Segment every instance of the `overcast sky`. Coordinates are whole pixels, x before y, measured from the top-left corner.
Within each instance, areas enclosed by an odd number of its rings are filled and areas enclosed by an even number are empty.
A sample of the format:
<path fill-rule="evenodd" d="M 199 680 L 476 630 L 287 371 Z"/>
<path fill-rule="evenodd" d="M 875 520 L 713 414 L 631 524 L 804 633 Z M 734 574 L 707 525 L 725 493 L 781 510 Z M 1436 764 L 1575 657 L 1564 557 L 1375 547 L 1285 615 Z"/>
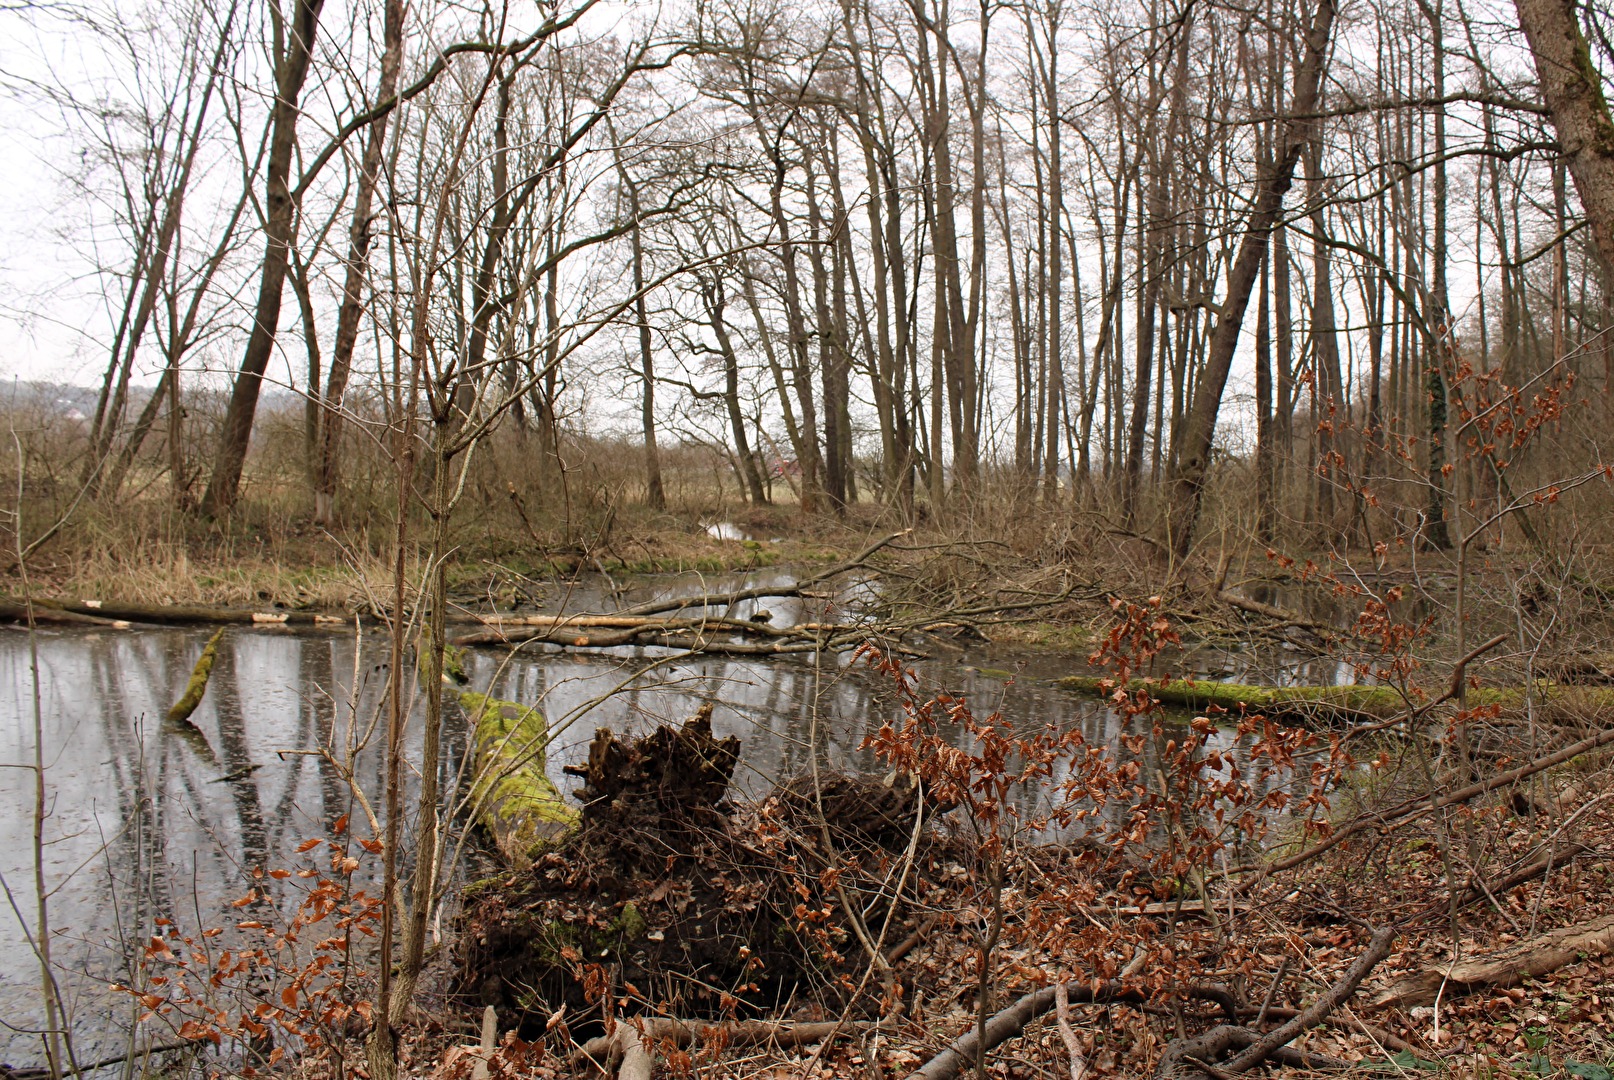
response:
<path fill-rule="evenodd" d="M 40 107 L 26 84 L 51 78 L 53 70 L 87 89 L 91 83 L 85 58 L 72 49 L 72 39 L 53 18 L 0 8 L 0 175 L 0 369 L 6 379 L 89 382 L 97 379 L 99 343 L 87 338 L 86 329 L 101 322 L 96 300 L 99 286 L 90 275 L 90 260 L 78 251 L 72 234 L 83 221 L 59 176 L 71 148 L 59 115 Z"/>

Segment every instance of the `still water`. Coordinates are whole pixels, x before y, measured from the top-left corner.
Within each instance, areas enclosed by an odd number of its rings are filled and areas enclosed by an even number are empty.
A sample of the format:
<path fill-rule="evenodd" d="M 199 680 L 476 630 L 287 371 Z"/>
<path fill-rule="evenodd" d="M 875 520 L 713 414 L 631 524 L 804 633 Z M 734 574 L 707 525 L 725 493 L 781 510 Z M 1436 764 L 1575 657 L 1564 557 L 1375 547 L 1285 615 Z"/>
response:
<path fill-rule="evenodd" d="M 379 807 L 383 785 L 380 718 L 387 662 L 386 640 L 374 630 L 321 633 L 233 626 L 224 633 L 206 696 L 192 719 L 203 737 L 165 723 L 162 715 L 182 691 L 210 629 L 44 630 L 38 634 L 39 691 L 48 797 L 43 856 L 58 980 L 68 1002 L 80 1061 L 123 1052 L 134 1002 L 107 987 L 131 979 L 127 959 L 161 916 L 192 930 L 232 923 L 230 904 L 252 887 L 254 869 L 292 865 L 301 840 L 327 835 L 340 815 L 363 816 L 337 762 L 352 760 L 354 783 Z M 619 651 L 614 655 L 566 653 L 529 646 L 515 651 L 477 651 L 468 660 L 471 688 L 541 707 L 560 732 L 547 764 L 560 791 L 576 786 L 561 768 L 582 761 L 597 726 L 631 733 L 682 721 L 706 700 L 714 703 L 713 728 L 744 741 L 736 787 L 749 795 L 810 769 L 813 733 L 823 765 L 860 772 L 877 766 L 857 744 L 898 709 L 890 682 L 848 655 L 759 661 L 675 655 L 665 650 Z M 33 802 L 33 753 L 33 681 L 27 634 L 0 629 L 0 871 L 14 904 L 0 908 L 0 1061 L 17 1067 L 39 1063 L 39 965 L 28 936 L 34 925 Z M 1056 689 L 1051 679 L 1084 669 L 1082 657 L 1008 658 L 933 641 L 933 658 L 917 664 L 923 685 L 964 694 L 980 714 L 996 710 L 1022 724 L 1080 725 L 1093 743 L 1112 743 L 1117 721 L 1099 703 Z M 756 601 L 732 612 L 741 618 L 765 608 L 779 626 L 823 614 L 827 600 Z M 463 716 L 447 708 L 443 784 L 457 783 L 465 744 Z M 756 583 L 753 579 L 640 583 L 616 600 L 630 603 L 669 588 L 709 589 Z M 1250 678 L 1248 657 L 1228 654 L 1193 658 L 1193 667 L 1224 677 Z M 574 611 L 611 602 L 592 590 L 557 592 L 544 607 Z M 418 761 L 418 704 L 408 753 Z"/>

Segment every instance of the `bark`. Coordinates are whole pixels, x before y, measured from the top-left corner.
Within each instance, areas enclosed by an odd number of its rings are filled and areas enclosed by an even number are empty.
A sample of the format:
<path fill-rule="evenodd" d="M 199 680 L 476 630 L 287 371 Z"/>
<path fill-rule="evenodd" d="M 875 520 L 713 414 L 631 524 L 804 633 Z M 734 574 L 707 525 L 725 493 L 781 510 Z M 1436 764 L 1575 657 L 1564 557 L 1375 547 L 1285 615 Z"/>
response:
<path fill-rule="evenodd" d="M 343 289 L 325 388 L 319 402 L 323 410 L 318 424 L 315 479 L 315 518 L 321 524 L 334 524 L 343 400 L 350 375 L 363 310 L 375 193 L 379 182 L 390 109 L 376 117 L 366 135 L 350 228 Z M 376 100 L 385 103 L 395 96 L 401 63 L 404 17 L 404 0 L 387 0 L 384 21 L 384 42 Z M 310 386 L 310 393 L 318 393 L 318 387 Z"/>
<path fill-rule="evenodd" d="M 1331 251 L 1321 238 L 1327 235 L 1324 208 L 1327 197 L 1326 182 L 1322 172 L 1321 147 L 1313 143 L 1307 154 L 1311 205 L 1310 220 L 1314 236 L 1318 238 L 1312 245 L 1313 279 L 1311 332 L 1314 367 L 1313 393 L 1318 415 L 1316 443 L 1319 460 L 1316 478 L 1316 521 L 1319 539 L 1324 544 L 1332 542 L 1336 535 L 1335 500 L 1336 470 L 1343 461 L 1337 450 L 1339 430 L 1346 418 L 1344 393 L 1333 291 Z"/>
<path fill-rule="evenodd" d="M 647 505 L 654 510 L 664 510 L 666 505 L 657 440 L 655 405 L 655 367 L 645 290 L 644 255 L 640 222 L 642 211 L 638 186 L 630 178 L 618 154 L 617 168 L 630 195 L 634 223 L 630 234 L 633 280 L 636 297 L 634 305 L 642 383 L 641 406 L 641 428 L 644 441 Z"/>
<path fill-rule="evenodd" d="M 1169 180 L 1173 170 L 1178 138 L 1178 126 L 1184 110 L 1188 79 L 1187 65 L 1192 25 L 1186 21 L 1180 27 L 1172 94 L 1164 134 L 1157 148 L 1149 148 L 1155 164 L 1149 177 L 1140 274 L 1144 283 L 1135 349 L 1134 392 L 1129 423 L 1123 494 L 1125 522 L 1129 528 L 1135 523 L 1150 400 L 1150 380 L 1154 365 L 1156 325 L 1166 272 L 1166 238 L 1169 227 Z"/>
<path fill-rule="evenodd" d="M 1314 122 L 1306 118 L 1316 112 L 1335 14 L 1334 0 L 1320 0 L 1307 36 L 1305 56 L 1297 75 L 1293 107 L 1283 126 L 1282 151 L 1258 179 L 1256 201 L 1230 275 L 1227 294 L 1210 341 L 1204 371 L 1199 380 L 1184 432 L 1183 448 L 1173 481 L 1173 511 L 1169 524 L 1172 550 L 1179 560 L 1187 555 L 1197 522 L 1224 389 L 1239 340 L 1243 316 L 1302 150 L 1313 135 Z"/>
<path fill-rule="evenodd" d="M 1456 370 L 1455 345 L 1447 282 L 1447 220 L 1448 188 L 1445 161 L 1447 150 L 1444 109 L 1436 109 L 1434 116 L 1435 152 L 1432 243 L 1432 279 L 1430 305 L 1433 310 L 1425 314 L 1425 324 L 1433 329 L 1438 339 L 1428 351 L 1425 376 L 1428 425 L 1426 540 L 1431 547 L 1442 550 L 1452 547 L 1447 518 L 1447 474 L 1446 447 L 1448 410 L 1446 369 Z M 1437 96 L 1444 93 L 1444 24 L 1441 9 L 1419 0 L 1432 29 L 1434 85 Z"/>
<path fill-rule="evenodd" d="M 309 69 L 313 44 L 323 0 L 297 0 L 285 43 L 277 55 L 276 95 L 271 114 L 271 131 L 266 183 L 265 253 L 260 268 L 258 292 L 251 329 L 224 418 L 214 469 L 200 507 L 210 517 L 228 513 L 237 497 L 263 377 L 274 347 L 297 212 L 288 181 L 295 154 L 299 97 Z"/>
<path fill-rule="evenodd" d="M 1589 47 L 1578 22 L 1576 0 L 1515 0 L 1519 19 L 1530 46 L 1545 102 L 1607 276 L 1614 271 L 1614 125 L 1601 76 L 1592 61 Z"/>
<path fill-rule="evenodd" d="M 736 454 L 751 503 L 761 505 L 768 502 L 757 460 L 748 438 L 746 422 L 740 405 L 739 390 L 739 362 L 725 318 L 727 299 L 721 273 L 700 286 L 708 320 L 716 337 L 724 371 L 724 401 Z"/>
<path fill-rule="evenodd" d="M 1059 419 L 1064 399 L 1062 319 L 1063 311 L 1063 237 L 1059 225 L 1064 203 L 1060 119 L 1058 104 L 1058 34 L 1059 8 L 1053 5 L 1049 11 L 1047 33 L 1048 59 L 1044 75 L 1045 109 L 1049 126 L 1048 139 L 1048 207 L 1047 211 L 1048 257 L 1046 369 L 1042 434 L 1043 438 L 1044 501 L 1051 505 L 1057 497 L 1059 482 Z"/>
<path fill-rule="evenodd" d="M 163 197 L 161 221 L 154 242 L 149 234 L 159 208 L 150 205 L 135 263 L 136 272 L 114 342 L 112 362 L 107 371 L 91 427 L 91 454 L 86 460 L 83 479 L 92 493 L 115 495 L 127 466 L 124 459 L 134 457 L 127 444 L 109 475 L 100 474 L 111 452 L 123 413 L 136 354 L 164 290 L 165 281 L 181 225 L 185 199 L 209 109 L 220 78 L 237 8 L 232 4 L 222 26 L 180 167 Z M 155 415 L 149 399 L 131 442 L 137 448 Z M 217 264 L 215 259 L 205 270 L 204 288 Z M 135 294 L 133 282 L 139 282 L 139 301 L 129 310 Z M 232 217 L 226 234 L 232 235 L 240 210 Z M 161 390 L 154 393 L 152 400 L 162 397 Z M 161 161 L 161 153 L 152 156 Z"/>
<path fill-rule="evenodd" d="M 1478 958 L 1429 968 L 1394 983 L 1374 999 L 1374 1006 L 1393 1005 L 1407 1007 L 1432 1004 L 1438 996 L 1448 1000 L 1476 990 L 1512 986 L 1528 978 L 1550 973 L 1586 957 L 1605 955 L 1614 950 L 1614 915 L 1608 915 L 1590 922 L 1557 929 Z"/>
<path fill-rule="evenodd" d="M 1257 415 L 1256 484 L 1257 522 L 1257 539 L 1263 543 L 1270 543 L 1275 533 L 1274 477 L 1274 435 L 1272 357 L 1270 326 L 1270 259 L 1264 259 L 1260 273 L 1255 350 L 1255 380 Z"/>

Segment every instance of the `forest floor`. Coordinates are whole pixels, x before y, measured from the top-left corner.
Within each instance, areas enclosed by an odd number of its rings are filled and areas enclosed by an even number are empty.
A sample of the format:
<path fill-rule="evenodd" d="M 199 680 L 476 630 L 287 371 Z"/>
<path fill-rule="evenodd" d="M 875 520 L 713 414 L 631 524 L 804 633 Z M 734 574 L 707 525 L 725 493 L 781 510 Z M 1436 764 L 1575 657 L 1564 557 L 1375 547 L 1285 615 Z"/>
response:
<path fill-rule="evenodd" d="M 1303 866 L 1247 886 L 1230 876 L 1206 884 L 1217 918 L 1161 881 L 1099 887 L 1088 902 L 1064 909 L 1054 926 L 1027 880 L 1009 890 L 1001 937 L 992 951 L 990 1013 L 1065 977 L 1076 991 L 1098 983 L 1091 941 L 1107 942 L 1109 975 L 1131 955 L 1149 960 L 1122 978 L 1143 997 L 1070 1007 L 1064 1032 L 1056 1011 L 1046 1010 L 986 1056 L 988 1077 L 1147 1077 L 1170 1045 L 1228 1022 L 1269 1030 L 1316 1000 L 1362 953 L 1373 928 L 1394 927 L 1395 944 L 1357 992 L 1289 1045 L 1313 1058 L 1289 1074 L 1337 1072 L 1340 1065 L 1385 1076 L 1553 1077 L 1606 1080 L 1614 1066 L 1614 802 L 1614 768 L 1606 754 L 1576 759 L 1529 786 L 1534 800 L 1476 804 L 1443 822 L 1445 848 L 1434 828 L 1361 834 Z M 625 1032 L 662 1031 L 644 1041 L 658 1061 L 656 1075 L 743 1079 L 909 1077 L 974 1026 L 983 940 L 991 920 L 977 871 L 965 848 L 942 841 L 915 864 L 915 905 L 888 937 L 896 946 L 886 975 L 849 961 L 813 991 L 805 983 L 771 1018 L 780 1022 L 777 1040 L 752 1039 L 754 1024 L 719 1018 L 693 1041 L 670 1038 L 655 1018 L 681 1014 L 618 982 L 611 998 Z M 579 1052 L 607 1005 L 598 999 L 588 1011 L 552 1012 L 547 1030 L 508 1031 L 493 1057 L 494 1076 L 543 1077 L 600 1075 Z M 473 1051 L 476 1013 L 461 1002 L 438 1001 L 421 1013 L 460 1019 L 417 1026 L 414 1059 L 431 1076 L 462 1077 L 484 1056 Z M 1427 984 L 1428 973 L 1452 962 L 1498 960 L 1484 982 Z M 1080 873 L 1071 848 L 1049 845 L 1024 863 L 1053 878 Z M 1473 887 L 1488 876 L 1499 881 L 1549 848 L 1558 853 L 1549 871 L 1508 888 Z M 1568 928 L 1590 928 L 1566 954 L 1541 964 L 1539 943 Z M 825 905 L 830 934 L 855 959 L 856 943 Z M 592 1045 L 609 1075 L 632 1076 L 628 1062 L 605 1058 L 598 1037 Z M 1071 948 L 1071 923 L 1089 925 L 1087 954 Z M 651 926 L 675 917 L 653 901 L 641 905 Z M 1448 873 L 1447 858 L 1471 868 Z M 1214 1064 L 1196 1075 L 1224 1077 Z M 1461 886 L 1454 910 L 1448 882 Z M 473 917 L 471 933 L 489 932 Z"/>

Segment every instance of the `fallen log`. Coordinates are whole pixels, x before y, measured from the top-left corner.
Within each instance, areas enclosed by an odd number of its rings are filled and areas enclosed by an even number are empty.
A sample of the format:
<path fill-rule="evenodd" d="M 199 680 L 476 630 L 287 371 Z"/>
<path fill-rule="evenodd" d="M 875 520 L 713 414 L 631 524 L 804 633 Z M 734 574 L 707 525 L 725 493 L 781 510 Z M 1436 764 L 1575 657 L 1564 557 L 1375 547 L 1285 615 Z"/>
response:
<path fill-rule="evenodd" d="M 1241 1026 L 1223 1025 L 1193 1039 L 1177 1039 L 1167 1044 L 1153 1074 L 1156 1079 L 1177 1078 L 1183 1080 L 1214 1069 L 1216 1073 L 1237 1074 L 1248 1071 L 1280 1054 L 1286 1044 L 1308 1029 L 1320 1023 L 1352 996 L 1365 978 L 1388 955 L 1395 938 L 1395 930 L 1387 927 L 1374 931 L 1367 947 L 1325 993 L 1297 1015 L 1265 1034 Z M 1223 1055 L 1236 1048 L 1237 1053 L 1223 1063 L 1217 1064 Z"/>
<path fill-rule="evenodd" d="M 80 613 L 66 610 L 55 604 L 38 600 L 31 602 L 0 602 L 0 621 L 21 623 L 50 624 L 73 625 L 111 629 L 130 629 L 135 625 L 128 620 Z"/>
<path fill-rule="evenodd" d="M 1478 881 L 1470 885 L 1459 895 L 1457 903 L 1459 907 L 1465 907 L 1494 896 L 1498 897 L 1527 882 L 1544 875 L 1553 869 L 1567 864 L 1582 854 L 1591 850 L 1581 843 L 1571 842 L 1544 853 L 1537 853 L 1515 869 L 1492 881 Z"/>
<path fill-rule="evenodd" d="M 786 598 L 800 596 L 826 581 L 845 573 L 866 568 L 867 559 L 896 540 L 910 534 L 912 530 L 902 530 L 888 535 L 872 543 L 850 559 L 787 585 L 753 587 L 725 592 L 666 598 L 625 608 L 616 614 L 624 616 L 649 615 L 693 609 L 727 608 L 744 601 L 768 598 Z"/>
<path fill-rule="evenodd" d="M 1295 612 L 1258 601 L 1228 589 L 1222 589 L 1217 594 L 1218 599 L 1229 606 L 1244 612 L 1272 620 L 1277 623 L 1276 629 L 1296 628 L 1308 631 L 1327 641 L 1332 640 L 1339 629 L 1326 623 L 1307 619 Z"/>
<path fill-rule="evenodd" d="M 565 801 L 546 773 L 548 726 L 538 709 L 468 691 L 459 696 L 473 730 L 475 780 L 472 787 L 473 815 L 487 832 L 502 856 L 513 866 L 524 867 L 576 824 L 579 812 Z"/>
<path fill-rule="evenodd" d="M 1119 693 L 1143 689 L 1163 705 L 1196 710 L 1219 708 L 1235 714 L 1243 712 L 1261 713 L 1273 718 L 1296 717 L 1311 719 L 1325 715 L 1377 720 L 1402 710 L 1406 704 L 1402 696 L 1391 687 L 1354 685 L 1270 687 L 1191 679 L 1131 680 L 1124 684 L 1107 677 L 1070 676 L 1057 681 L 1060 688 L 1107 698 Z"/>
<path fill-rule="evenodd" d="M 107 620 L 138 622 L 162 625 L 250 624 L 258 625 L 345 625 L 351 623 L 353 616 L 303 611 L 288 611 L 201 605 L 149 605 L 97 600 L 71 601 L 35 600 L 36 609 L 47 608 L 70 614 L 89 616 Z"/>
<path fill-rule="evenodd" d="M 1014 1003 L 990 1017 L 985 1026 L 985 1049 L 989 1051 L 1022 1033 L 1029 1024 L 1057 1006 L 1059 985 L 1052 985 L 1022 996 Z M 973 1066 L 978 1053 L 978 1030 L 973 1026 L 945 1049 L 909 1076 L 906 1080 L 946 1080 Z M 1145 1006 L 1150 998 L 1140 991 L 1126 988 L 1123 983 L 1130 973 L 1124 971 L 1121 979 L 1093 986 L 1067 987 L 1067 1004 L 1123 1003 L 1135 1006 Z M 1230 1020 L 1237 1017 L 1237 1006 L 1231 994 L 1223 985 L 1206 984 L 1189 986 L 1176 991 L 1183 997 L 1216 1002 Z"/>
<path fill-rule="evenodd" d="M 1388 1050 L 1397 1052 L 1405 1051 L 1417 1054 L 1426 1054 L 1430 1052 L 1427 1047 L 1418 1047 L 1397 1035 L 1381 1027 L 1368 1023 L 1353 1015 L 1350 1021 L 1351 1025 Z M 1266 1009 L 1265 1018 L 1279 1020 L 1292 1018 L 1300 1014 L 1300 1010 L 1288 1007 L 1271 1006 Z M 1240 1006 L 1239 1011 L 1240 1018 L 1254 1018 L 1260 1015 L 1261 1010 L 1253 1006 Z"/>
<path fill-rule="evenodd" d="M 1071 676 L 1057 680 L 1058 687 L 1101 697 L 1144 689 L 1162 705 L 1202 711 L 1216 707 L 1231 713 L 1260 713 L 1272 718 L 1341 718 L 1370 721 L 1396 717 L 1408 710 L 1405 698 L 1394 687 L 1351 684 L 1332 686 L 1260 686 L 1194 679 L 1132 680 L 1124 684 L 1105 677 Z M 1467 689 L 1466 699 L 1469 709 L 1494 705 L 1505 710 L 1521 708 L 1526 697 L 1523 688 L 1485 687 Z M 1614 688 L 1575 688 L 1572 699 L 1593 708 L 1614 707 Z M 1545 683 L 1532 691 L 1538 699 L 1560 689 Z"/>
<path fill-rule="evenodd" d="M 1411 1006 L 1431 1004 L 1439 997 L 1450 998 L 1484 988 L 1502 988 L 1514 985 L 1527 978 L 1548 974 L 1587 956 L 1598 956 L 1614 951 L 1614 914 L 1590 922 L 1557 929 L 1475 959 L 1455 962 L 1424 970 L 1396 981 L 1372 1000 L 1375 1006 Z"/>
<path fill-rule="evenodd" d="M 487 629 L 455 636 L 449 643 L 457 647 L 490 647 L 536 642 L 570 648 L 607 648 L 638 645 L 660 645 L 679 648 L 698 648 L 703 651 L 788 652 L 823 648 L 834 642 L 859 640 L 877 630 L 853 625 L 810 623 L 781 628 L 744 620 L 720 619 L 678 619 L 593 615 L 568 616 L 540 616 L 517 619 L 501 618 L 482 620 Z M 732 642 L 733 637 L 772 639 L 759 642 Z"/>
<path fill-rule="evenodd" d="M 984 1051 L 988 1052 L 1022 1033 L 1029 1024 L 1057 1005 L 1058 986 L 1048 986 L 1025 995 L 987 1020 L 984 1030 Z M 974 1065 L 982 1045 L 977 1028 L 973 1026 L 945 1049 L 908 1076 L 907 1080 L 949 1080 Z M 1123 1000 L 1141 1000 L 1142 996 L 1136 992 L 1123 990 L 1118 982 L 1105 982 L 1095 990 L 1091 985 L 1069 988 L 1067 1001 L 1072 1004 L 1087 1004 Z"/>
<path fill-rule="evenodd" d="M 1219 1025 L 1192 1039 L 1174 1040 L 1167 1052 L 1174 1053 L 1173 1072 L 1155 1075 L 1180 1075 L 1197 1078 L 1207 1075 L 1216 1078 L 1232 1075 L 1229 1069 L 1213 1064 L 1222 1056 L 1231 1051 L 1245 1051 L 1260 1041 L 1260 1033 L 1248 1027 L 1229 1025 Z M 1279 1046 L 1268 1052 L 1264 1059 L 1279 1065 L 1315 1071 L 1342 1071 L 1350 1067 L 1350 1062 L 1321 1055 L 1303 1053 L 1286 1046 Z"/>

